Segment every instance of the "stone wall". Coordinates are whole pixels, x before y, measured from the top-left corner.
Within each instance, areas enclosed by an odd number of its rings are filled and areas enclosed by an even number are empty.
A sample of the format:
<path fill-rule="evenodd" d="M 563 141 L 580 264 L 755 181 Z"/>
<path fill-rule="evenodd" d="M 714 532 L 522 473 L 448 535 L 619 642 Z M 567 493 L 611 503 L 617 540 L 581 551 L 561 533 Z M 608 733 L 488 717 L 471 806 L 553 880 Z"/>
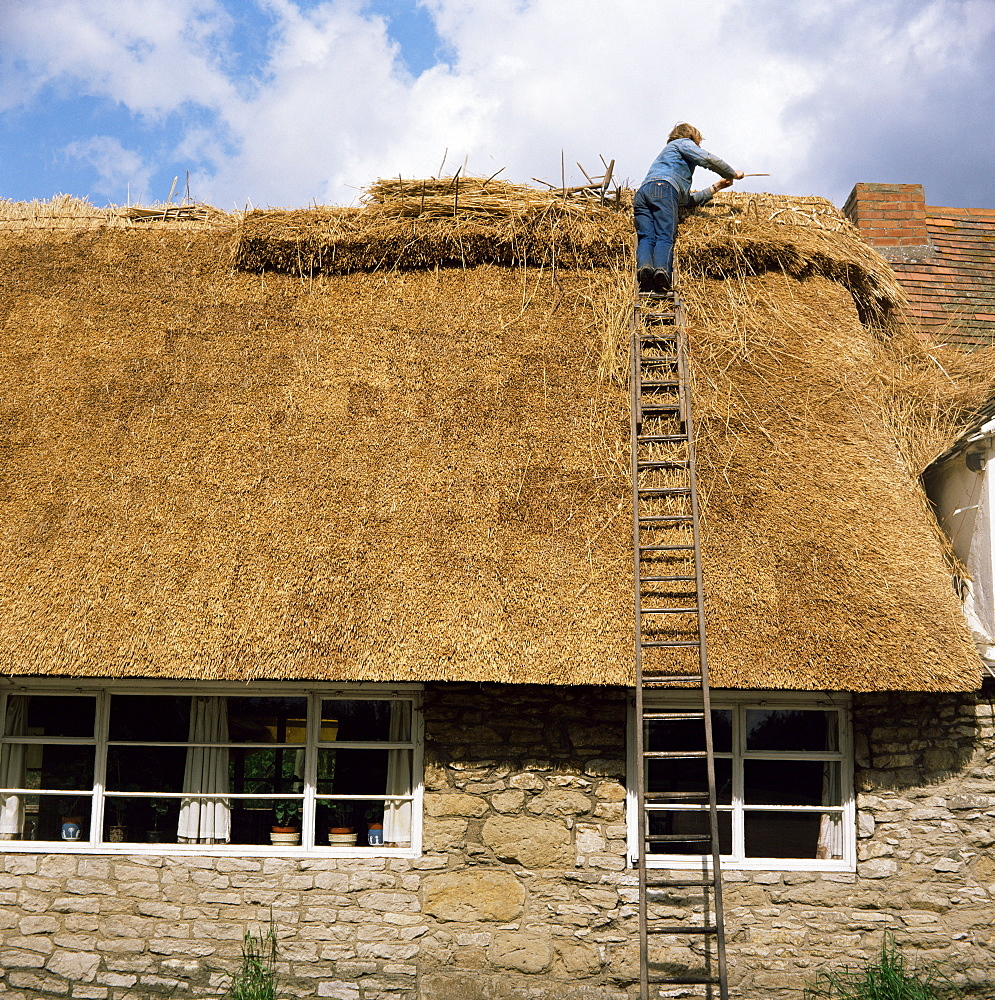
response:
<path fill-rule="evenodd" d="M 413 1000 L 620 1000 L 636 995 L 634 877 L 625 867 L 624 787 L 625 693 L 611 689 L 438 685 L 426 691 L 426 849 L 421 859 L 314 859 L 32 854 L 6 854 L 0 884 L 0 1000 L 61 996 L 102 1000 L 219 996 L 238 959 L 243 934 L 274 923 L 279 939 L 280 996 Z M 874 954 L 886 929 L 917 954 L 950 961 L 975 998 L 995 996 L 990 978 L 995 870 L 995 742 L 991 702 L 970 697 L 856 696 L 855 701 L 860 856 L 856 873 L 727 872 L 728 957 L 736 999 L 787 1000 L 824 965 Z"/>

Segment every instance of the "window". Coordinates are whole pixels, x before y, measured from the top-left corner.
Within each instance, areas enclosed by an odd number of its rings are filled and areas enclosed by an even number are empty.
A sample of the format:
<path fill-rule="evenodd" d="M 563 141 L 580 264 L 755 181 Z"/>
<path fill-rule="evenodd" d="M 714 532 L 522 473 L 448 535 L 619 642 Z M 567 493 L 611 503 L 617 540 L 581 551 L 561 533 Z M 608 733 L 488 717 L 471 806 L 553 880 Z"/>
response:
<path fill-rule="evenodd" d="M 53 686 L 7 692 L 0 704 L 0 832 L 5 848 L 60 845 L 72 849 L 128 849 L 218 850 L 235 852 L 410 853 L 420 850 L 421 732 L 418 693 L 413 686 L 390 689 L 370 687 L 324 691 L 254 685 L 252 689 L 153 689 L 116 684 L 113 690 L 76 688 L 71 695 Z"/>
<path fill-rule="evenodd" d="M 843 696 L 787 695 L 781 692 L 746 696 L 712 694 L 712 721 L 721 853 L 726 864 L 746 868 L 851 869 L 855 863 L 855 831 L 848 703 Z M 692 697 L 678 692 L 653 692 L 647 698 L 646 706 L 661 714 L 645 723 L 644 744 L 648 752 L 681 753 L 705 750 L 703 720 L 682 717 L 679 711 L 696 707 Z M 707 787 L 704 758 L 658 757 L 646 759 L 646 791 L 664 793 L 692 792 Z M 707 807 L 678 800 L 647 802 L 651 834 L 708 834 Z M 665 841 L 648 861 L 659 868 L 701 865 L 701 844 L 676 845 Z M 635 796 L 634 738 L 630 738 L 629 836 L 633 860 L 639 844 Z M 674 709 L 674 717 L 666 717 L 667 708 Z"/>

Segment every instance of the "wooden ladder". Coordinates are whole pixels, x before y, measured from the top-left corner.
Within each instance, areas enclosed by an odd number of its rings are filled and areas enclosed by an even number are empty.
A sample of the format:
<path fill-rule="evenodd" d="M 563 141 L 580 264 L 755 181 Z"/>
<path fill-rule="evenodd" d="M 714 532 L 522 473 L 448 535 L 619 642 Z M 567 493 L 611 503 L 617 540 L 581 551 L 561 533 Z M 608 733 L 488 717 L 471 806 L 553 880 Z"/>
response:
<path fill-rule="evenodd" d="M 728 1000 L 722 897 L 719 830 L 707 662 L 693 428 L 683 304 L 673 293 L 636 295 L 631 321 L 631 439 L 635 612 L 638 897 L 641 1000 L 659 996 L 659 988 L 689 988 L 683 993 Z M 649 855 L 668 850 L 702 860 L 700 873 L 648 868 Z M 660 687 L 694 691 L 695 703 L 690 709 L 661 709 L 646 694 Z M 679 908 L 688 912 L 684 921 L 660 915 L 661 906 L 668 914 Z"/>

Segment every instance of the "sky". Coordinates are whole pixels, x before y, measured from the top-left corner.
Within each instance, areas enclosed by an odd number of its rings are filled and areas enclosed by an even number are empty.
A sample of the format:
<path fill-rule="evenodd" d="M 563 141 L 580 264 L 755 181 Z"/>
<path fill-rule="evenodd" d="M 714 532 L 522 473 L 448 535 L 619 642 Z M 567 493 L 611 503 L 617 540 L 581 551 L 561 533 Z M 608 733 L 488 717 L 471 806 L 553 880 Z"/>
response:
<path fill-rule="evenodd" d="M 578 183 L 614 159 L 616 178 L 637 186 L 675 123 L 688 120 L 702 131 L 705 147 L 739 170 L 771 174 L 736 183 L 738 189 L 826 197 L 841 206 L 855 182 L 923 183 L 928 205 L 995 208 L 995 0 L 0 0 L 0 199 L 46 199 L 65 192 L 99 204 L 150 204 L 189 197 L 224 209 L 358 203 L 364 188 L 382 176 L 416 178 L 464 173 L 523 182 Z M 715 179 L 699 169 L 696 188 Z"/>

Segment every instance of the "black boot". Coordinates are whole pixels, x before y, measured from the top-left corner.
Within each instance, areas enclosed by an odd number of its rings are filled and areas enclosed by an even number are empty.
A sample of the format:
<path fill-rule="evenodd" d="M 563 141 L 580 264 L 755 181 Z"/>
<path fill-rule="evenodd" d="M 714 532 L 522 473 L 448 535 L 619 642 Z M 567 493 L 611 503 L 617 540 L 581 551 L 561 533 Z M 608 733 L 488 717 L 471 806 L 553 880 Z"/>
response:
<path fill-rule="evenodd" d="M 653 291 L 659 294 L 663 294 L 671 290 L 671 277 L 669 272 L 663 269 L 656 269 L 654 273 L 653 282 Z"/>
<path fill-rule="evenodd" d="M 638 269 L 637 274 L 638 288 L 640 293 L 645 293 L 653 291 L 654 271 L 652 267 L 646 266 Z"/>

